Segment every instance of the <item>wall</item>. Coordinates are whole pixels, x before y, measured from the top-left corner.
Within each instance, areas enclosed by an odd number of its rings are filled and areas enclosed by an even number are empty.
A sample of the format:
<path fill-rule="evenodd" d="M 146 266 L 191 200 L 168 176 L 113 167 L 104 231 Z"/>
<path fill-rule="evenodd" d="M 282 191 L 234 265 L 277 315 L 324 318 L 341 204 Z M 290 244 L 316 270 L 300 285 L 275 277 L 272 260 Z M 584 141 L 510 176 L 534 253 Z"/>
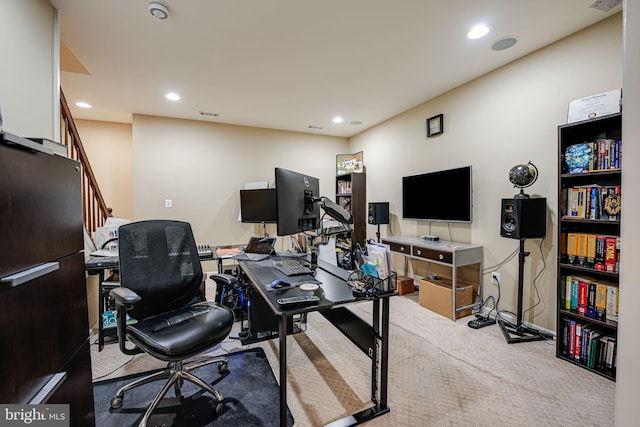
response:
<path fill-rule="evenodd" d="M 640 299 L 640 289 L 637 278 L 640 277 L 640 265 L 637 261 L 640 256 L 640 224 L 633 213 L 640 212 L 640 195 L 633 185 L 640 182 L 640 170 L 635 167 L 635 161 L 640 158 L 640 146 L 637 142 L 640 137 L 640 123 L 637 119 L 640 115 L 640 82 L 638 78 L 640 70 L 640 1 L 624 1 L 624 39 L 625 47 L 624 70 L 623 140 L 635 142 L 624 146 L 622 186 L 624 190 L 624 213 L 621 218 L 621 287 L 621 299 L 619 307 L 620 323 L 618 331 L 618 340 L 616 398 L 616 425 L 620 427 L 638 425 L 637 407 L 639 402 L 637 398 L 640 381 L 640 368 L 637 359 L 640 343 L 637 326 L 640 322 L 640 314 L 637 304 Z"/>
<path fill-rule="evenodd" d="M 113 217 L 133 219 L 133 191 L 132 178 L 133 174 L 132 141 L 132 124 L 89 121 L 91 120 L 76 120 L 75 122 L 93 171 L 99 184 L 103 196 L 108 207 L 112 208 Z"/>
<path fill-rule="evenodd" d="M 526 309 L 538 301 L 532 282 L 533 277 L 542 272 L 537 282 L 541 300 L 538 306 L 525 315 L 525 320 L 549 330 L 555 330 L 557 202 L 557 126 L 566 122 L 568 101 L 579 97 L 602 92 L 622 86 L 622 16 L 619 14 L 397 116 L 351 139 L 351 152 L 364 151 L 368 171 L 368 200 L 373 201 L 389 201 L 392 218 L 390 227 L 381 228 L 381 234 L 414 235 L 434 234 L 443 239 L 484 245 L 484 268 L 493 267 L 518 248 L 518 240 L 502 238 L 499 231 L 501 198 L 510 198 L 517 192 L 508 181 L 508 172 L 512 166 L 530 161 L 538 167 L 541 177 L 526 193 L 547 198 L 547 238 L 526 240 L 526 250 L 532 253 L 526 260 L 523 304 Z M 473 165 L 474 195 L 474 216 L 472 224 L 444 224 L 402 220 L 401 176 L 461 166 Z M 501 268 L 496 268 L 501 274 L 501 309 L 516 312 L 518 264 L 517 257 Z M 434 138 L 425 139 L 425 118 L 444 113 L 444 134 Z M 497 287 L 490 284 L 488 273 L 485 277 L 485 298 L 489 293 L 497 297 Z M 402 268 L 402 259 L 398 256 L 394 260 L 397 270 Z M 375 235 L 374 226 L 369 226 L 368 235 Z"/>
<path fill-rule="evenodd" d="M 282 167 L 320 178 L 320 194 L 333 196 L 335 192 L 335 155 L 348 151 L 348 141 L 344 138 L 319 136 L 301 133 L 278 131 L 230 125 L 138 115 L 133 116 L 133 172 L 134 220 L 158 218 L 187 220 L 192 224 L 197 242 L 216 245 L 246 243 L 251 235 L 262 234 L 260 225 L 238 223 L 239 205 L 239 190 L 248 182 L 268 180 L 273 188 L 274 167 Z M 277 248 L 289 248 L 287 239 L 279 238 Z M 173 200 L 173 208 L 164 208 L 165 199 Z M 275 225 L 268 225 L 268 234 L 276 235 Z"/>
<path fill-rule="evenodd" d="M 52 5 L 46 0 L 1 1 L 0 8 L 0 40 L 2 40 L 2 67 L 0 67 L 0 107 L 4 123 L 3 130 L 23 137 L 42 137 L 59 141 L 59 69 L 57 59 L 59 55 L 59 38 L 57 34 L 57 14 Z"/>

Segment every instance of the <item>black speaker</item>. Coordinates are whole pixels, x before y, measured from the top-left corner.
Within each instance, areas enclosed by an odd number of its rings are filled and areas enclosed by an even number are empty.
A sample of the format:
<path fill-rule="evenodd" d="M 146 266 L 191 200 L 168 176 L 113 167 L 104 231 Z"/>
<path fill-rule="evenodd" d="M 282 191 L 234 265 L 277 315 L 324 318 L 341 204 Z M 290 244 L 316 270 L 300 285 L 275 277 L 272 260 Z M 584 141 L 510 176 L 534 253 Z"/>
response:
<path fill-rule="evenodd" d="M 389 202 L 380 202 L 378 203 L 369 203 L 368 210 L 368 224 L 389 224 Z"/>
<path fill-rule="evenodd" d="M 501 236 L 515 239 L 542 238 L 546 236 L 546 198 L 515 198 L 511 199 L 502 199 L 500 231 Z"/>

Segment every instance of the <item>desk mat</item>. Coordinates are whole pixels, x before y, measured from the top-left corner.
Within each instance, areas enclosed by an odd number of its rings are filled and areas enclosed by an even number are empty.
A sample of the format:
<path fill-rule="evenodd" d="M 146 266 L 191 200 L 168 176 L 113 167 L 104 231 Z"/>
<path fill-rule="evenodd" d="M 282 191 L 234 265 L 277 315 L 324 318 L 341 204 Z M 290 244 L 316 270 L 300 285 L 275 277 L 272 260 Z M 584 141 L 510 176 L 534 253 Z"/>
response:
<path fill-rule="evenodd" d="M 294 287 L 298 286 L 304 283 L 309 283 L 322 284 L 322 282 L 314 278 L 314 276 L 309 274 L 288 276 L 280 272 L 270 265 L 266 266 L 256 265 L 252 265 L 251 269 L 262 281 L 261 285 L 267 290 L 272 291 L 277 290 L 272 288 L 271 289 L 271 284 L 274 280 L 281 279 L 285 279 Z"/>
<path fill-rule="evenodd" d="M 172 388 L 149 419 L 148 425 L 177 426 L 279 426 L 279 408 L 278 403 L 279 387 L 262 347 L 229 354 L 228 359 L 229 372 L 221 377 L 216 364 L 204 366 L 191 371 L 197 376 L 213 385 L 224 397 L 224 409 L 221 415 L 215 415 L 215 399 L 208 393 L 198 392 L 198 388 L 189 382 L 185 382 L 182 391 L 186 397 L 182 403 L 175 396 Z M 95 422 L 97 427 L 110 427 L 137 426 L 148 405 L 163 385 L 165 380 L 160 380 L 136 388 L 125 394 L 122 409 L 110 410 L 110 400 L 121 386 L 150 372 L 138 374 L 102 381 L 94 383 Z M 292 426 L 295 420 L 287 408 L 287 425 Z"/>

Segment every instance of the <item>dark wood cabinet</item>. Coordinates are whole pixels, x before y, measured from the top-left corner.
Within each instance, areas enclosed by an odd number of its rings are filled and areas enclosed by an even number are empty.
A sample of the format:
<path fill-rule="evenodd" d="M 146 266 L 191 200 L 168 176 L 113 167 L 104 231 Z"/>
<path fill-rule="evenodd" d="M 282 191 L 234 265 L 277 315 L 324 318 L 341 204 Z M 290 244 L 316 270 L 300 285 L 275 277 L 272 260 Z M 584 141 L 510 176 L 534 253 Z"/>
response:
<path fill-rule="evenodd" d="M 87 300 L 84 263 L 80 165 L 69 159 L 24 148 L 1 140 L 0 145 L 0 216 L 0 320 L 0 339 L 3 349 L 0 353 L 0 402 L 17 404 L 38 403 L 62 403 L 70 405 L 71 426 L 94 426 L 94 415 Z"/>
<path fill-rule="evenodd" d="M 558 126 L 558 199 L 557 308 L 557 334 L 556 353 L 557 357 L 613 380 L 616 376 L 615 357 L 617 346 L 617 299 L 619 295 L 619 267 L 620 217 L 624 212 L 615 208 L 622 196 L 621 177 L 621 113 L 599 118 Z"/>

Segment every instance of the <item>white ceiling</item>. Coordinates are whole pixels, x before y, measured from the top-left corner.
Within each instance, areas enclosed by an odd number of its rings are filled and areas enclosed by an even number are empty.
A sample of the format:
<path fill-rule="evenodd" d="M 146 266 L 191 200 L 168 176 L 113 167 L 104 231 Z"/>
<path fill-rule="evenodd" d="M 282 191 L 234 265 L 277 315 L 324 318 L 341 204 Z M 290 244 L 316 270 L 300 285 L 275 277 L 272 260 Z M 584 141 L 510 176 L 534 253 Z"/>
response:
<path fill-rule="evenodd" d="M 590 7 L 594 0 L 195 0 L 161 0 L 170 10 L 170 18 L 161 22 L 150 15 L 147 0 L 49 0 L 59 10 L 61 38 L 90 74 L 62 71 L 61 85 L 75 118 L 129 123 L 135 113 L 349 137 L 385 120 L 622 10 L 619 5 L 607 13 Z M 465 35 L 472 26 L 483 21 L 492 28 L 487 37 L 470 41 Z M 513 48 L 497 52 L 489 48 L 496 40 L 513 35 L 519 40 Z M 164 99 L 165 92 L 177 92 L 182 98 L 175 103 Z M 77 101 L 89 102 L 94 108 L 86 110 L 75 107 Z M 336 114 L 345 118 L 342 124 L 331 123 Z M 203 116 L 199 112 L 216 113 L 219 117 Z M 597 0 L 615 4 L 617 0 Z"/>

